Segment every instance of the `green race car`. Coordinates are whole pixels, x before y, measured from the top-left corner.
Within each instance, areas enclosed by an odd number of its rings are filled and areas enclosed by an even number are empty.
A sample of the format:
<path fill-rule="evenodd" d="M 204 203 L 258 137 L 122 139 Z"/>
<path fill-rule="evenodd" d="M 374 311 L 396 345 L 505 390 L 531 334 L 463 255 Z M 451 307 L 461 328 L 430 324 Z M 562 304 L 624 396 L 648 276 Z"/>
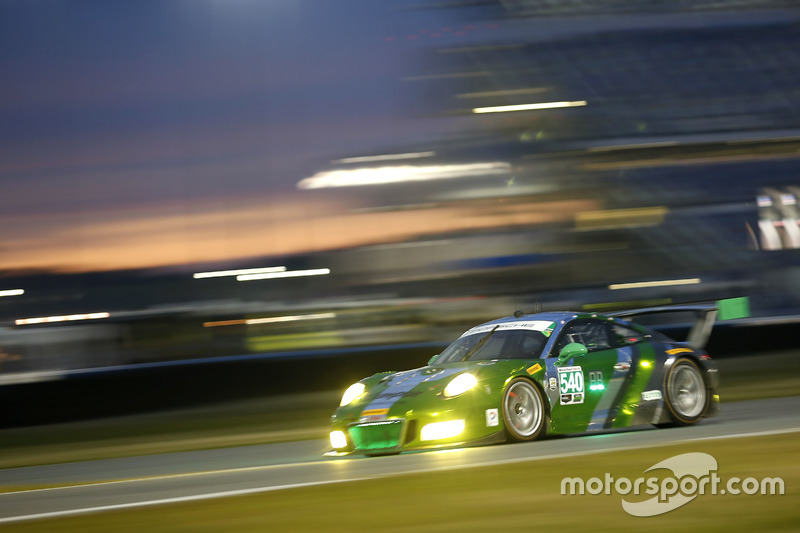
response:
<path fill-rule="evenodd" d="M 552 312 L 502 318 L 473 327 L 422 368 L 400 372 L 377 373 L 347 388 L 332 419 L 331 446 L 338 453 L 361 452 L 372 456 L 406 451 L 505 441 L 530 441 L 547 435 L 594 432 L 645 424 L 664 425 L 690 425 L 718 410 L 717 369 L 702 346 L 713 324 L 716 306 L 670 306 L 609 315 L 563 312 Z M 626 320 L 629 316 L 669 311 L 696 312 L 698 320 L 685 343 L 676 341 L 659 332 Z"/>

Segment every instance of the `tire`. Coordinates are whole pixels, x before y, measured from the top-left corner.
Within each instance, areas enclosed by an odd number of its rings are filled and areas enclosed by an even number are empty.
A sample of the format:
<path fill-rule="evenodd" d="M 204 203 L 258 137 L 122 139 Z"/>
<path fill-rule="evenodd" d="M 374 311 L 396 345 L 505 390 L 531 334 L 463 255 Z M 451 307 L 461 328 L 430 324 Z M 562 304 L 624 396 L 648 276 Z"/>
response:
<path fill-rule="evenodd" d="M 531 441 L 541 437 L 546 433 L 547 413 L 542 393 L 538 387 L 528 379 L 519 377 L 513 379 L 505 389 L 502 401 L 502 414 L 507 437 L 511 441 Z"/>
<path fill-rule="evenodd" d="M 710 395 L 702 373 L 696 363 L 690 359 L 683 358 L 676 361 L 669 370 L 665 378 L 664 384 L 665 402 L 673 425 L 684 426 L 693 424 L 700 420 L 706 413 L 710 405 Z"/>

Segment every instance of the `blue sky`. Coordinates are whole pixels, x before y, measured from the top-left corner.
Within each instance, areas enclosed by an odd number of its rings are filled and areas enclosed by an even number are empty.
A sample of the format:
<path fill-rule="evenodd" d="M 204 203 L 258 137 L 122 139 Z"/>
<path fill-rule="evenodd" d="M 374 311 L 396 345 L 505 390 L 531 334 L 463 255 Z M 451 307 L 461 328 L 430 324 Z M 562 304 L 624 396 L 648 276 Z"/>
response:
<path fill-rule="evenodd" d="M 3 181 L 68 179 L 101 172 L 111 181 L 115 172 L 139 167 L 138 179 L 147 181 L 148 170 L 183 169 L 190 175 L 197 166 L 234 169 L 226 178 L 228 188 L 251 192 L 263 186 L 284 188 L 315 168 L 315 157 L 349 150 L 361 143 L 392 137 L 381 130 L 392 128 L 386 123 L 413 108 L 415 95 L 408 94 L 398 82 L 399 73 L 410 68 L 398 47 L 386 42 L 385 37 L 395 32 L 381 2 L 292 0 L 106 1 L 10 1 L 1 4 L 0 31 L 0 74 L 3 80 L 0 96 Z M 156 180 L 162 191 L 128 190 L 132 198 L 171 193 L 162 176 Z M 252 160 L 260 160 L 269 155 L 264 172 L 254 172 Z M 186 186 L 203 192 L 203 179 Z"/>
<path fill-rule="evenodd" d="M 107 220 L 133 226 L 138 217 L 151 224 L 166 213 L 196 213 L 205 209 L 234 216 L 239 204 L 263 199 L 266 207 L 285 195 L 296 195 L 295 184 L 334 157 L 373 152 L 435 135 L 448 127 L 423 116 L 421 95 L 398 79 L 418 71 L 409 49 L 422 45 L 407 35 L 446 24 L 453 13 L 385 10 L 392 2 L 353 0 L 0 0 L 0 179 L 0 221 L 16 230 L 0 239 L 0 269 L 19 268 L 26 262 L 8 259 L 21 250 L 36 251 L 30 265 L 59 264 L 59 258 L 46 259 L 54 241 L 71 243 L 76 254 L 92 247 L 93 231 Z"/>

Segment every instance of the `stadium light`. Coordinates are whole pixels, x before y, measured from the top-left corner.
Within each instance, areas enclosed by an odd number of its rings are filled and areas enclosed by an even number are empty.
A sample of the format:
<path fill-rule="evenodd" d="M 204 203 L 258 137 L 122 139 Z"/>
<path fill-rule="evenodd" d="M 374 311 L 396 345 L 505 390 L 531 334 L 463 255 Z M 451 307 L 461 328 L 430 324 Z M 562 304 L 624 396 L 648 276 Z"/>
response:
<path fill-rule="evenodd" d="M 25 291 L 22 289 L 12 289 L 8 290 L 0 290 L 0 297 L 4 297 L 13 296 L 23 295 Z"/>
<path fill-rule="evenodd" d="M 54 323 L 70 321 L 90 320 L 107 318 L 111 315 L 107 312 L 100 312 L 96 313 L 92 313 L 54 316 L 19 319 L 15 320 L 15 325 L 27 325 L 47 323 Z"/>
<path fill-rule="evenodd" d="M 275 267 L 268 267 L 247 269 L 227 270 L 203 272 L 193 274 L 193 279 L 202 279 L 220 277 L 236 276 L 254 274 L 281 272 L 286 271 L 286 267 L 282 266 L 277 266 Z"/>
<path fill-rule="evenodd" d="M 433 151 L 428 151 L 426 152 L 418 152 L 410 153 L 392 154 L 369 156 L 354 157 L 335 160 L 332 162 L 342 164 L 380 161 L 393 160 L 414 159 L 431 157 L 437 154 Z"/>
<path fill-rule="evenodd" d="M 326 268 L 321 268 L 319 269 L 312 269 L 291 271 L 258 273 L 252 274 L 240 275 L 236 277 L 237 281 L 247 281 L 284 278 L 314 276 L 325 275 L 330 274 L 330 269 Z"/>
<path fill-rule="evenodd" d="M 320 313 L 304 315 L 293 315 L 247 319 L 238 319 L 221 321 L 205 322 L 203 327 L 213 327 L 239 325 L 255 325 L 271 323 L 293 322 L 297 321 L 314 320 L 320 319 L 335 318 L 337 314 L 332 313 Z"/>
<path fill-rule="evenodd" d="M 472 112 L 477 114 L 488 113 L 494 113 L 511 112 L 535 110 L 552 109 L 560 108 L 579 107 L 587 105 L 587 101 L 562 101 L 560 102 L 549 102 L 513 105 L 474 108 Z"/>
<path fill-rule="evenodd" d="M 497 175 L 508 175 L 511 171 L 511 165 L 504 162 L 481 162 L 483 163 L 450 164 L 419 166 L 413 165 L 391 166 L 368 168 L 344 169 L 320 172 L 311 177 L 302 180 L 296 185 L 300 189 L 316 189 L 323 188 L 391 184 Z"/>
<path fill-rule="evenodd" d="M 658 287 L 700 284 L 702 280 L 699 278 L 688 278 L 684 279 L 662 280 L 657 281 L 639 282 L 616 284 L 609 285 L 608 289 L 613 290 Z"/>

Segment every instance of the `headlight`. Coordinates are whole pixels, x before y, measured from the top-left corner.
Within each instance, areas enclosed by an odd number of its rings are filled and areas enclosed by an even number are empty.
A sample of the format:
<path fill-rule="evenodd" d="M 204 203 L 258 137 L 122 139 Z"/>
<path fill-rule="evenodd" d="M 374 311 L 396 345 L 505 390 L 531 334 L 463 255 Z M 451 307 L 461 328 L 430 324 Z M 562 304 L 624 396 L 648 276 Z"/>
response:
<path fill-rule="evenodd" d="M 454 378 L 445 388 L 443 392 L 445 397 L 452 397 L 460 395 L 474 387 L 477 383 L 477 378 L 469 373 L 463 373 Z"/>
<path fill-rule="evenodd" d="M 462 419 L 456 420 L 433 423 L 424 426 L 421 431 L 420 438 L 422 441 L 446 439 L 458 436 L 465 430 L 465 421 Z"/>
<path fill-rule="evenodd" d="M 365 389 L 365 385 L 359 382 L 352 385 L 345 391 L 340 402 L 340 406 L 345 406 L 351 403 L 355 400 L 362 395 Z"/>
<path fill-rule="evenodd" d="M 343 431 L 334 431 L 330 433 L 330 441 L 332 448 L 336 449 L 340 449 L 348 447 L 347 438 Z"/>

